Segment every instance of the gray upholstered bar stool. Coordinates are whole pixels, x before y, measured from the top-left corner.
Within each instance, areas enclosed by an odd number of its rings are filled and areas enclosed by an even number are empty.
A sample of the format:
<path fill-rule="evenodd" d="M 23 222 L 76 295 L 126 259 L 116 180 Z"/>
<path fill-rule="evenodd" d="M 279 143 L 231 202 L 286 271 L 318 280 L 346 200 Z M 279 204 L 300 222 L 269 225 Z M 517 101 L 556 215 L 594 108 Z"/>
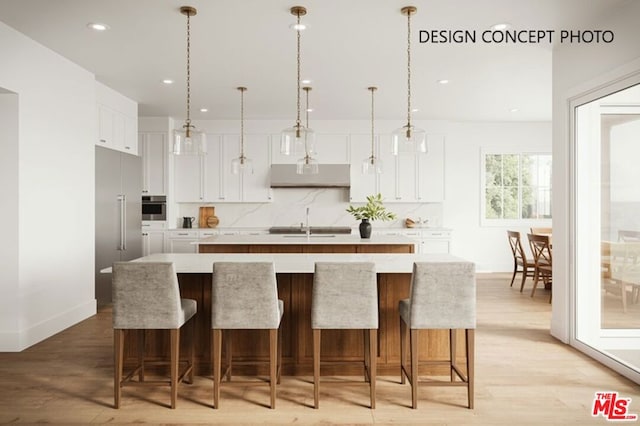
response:
<path fill-rule="evenodd" d="M 140 385 L 169 385 L 171 389 L 171 409 L 176 407 L 177 387 L 187 374 L 189 383 L 193 382 L 193 363 L 194 359 L 193 340 L 193 331 L 191 327 L 190 351 L 186 369 L 179 375 L 180 328 L 197 312 L 196 300 L 181 299 L 175 270 L 172 262 L 116 262 L 113 266 L 112 283 L 114 346 L 114 406 L 119 409 L 122 386 L 131 384 Z M 170 329 L 170 381 L 144 381 L 144 331 L 148 329 Z M 123 378 L 124 350 L 124 330 L 138 330 L 140 337 L 139 341 L 138 364 L 135 370 Z M 138 381 L 130 380 L 138 373 Z"/>
<path fill-rule="evenodd" d="M 319 408 L 320 355 L 321 329 L 363 329 L 365 338 L 364 358 L 365 378 L 370 383 L 370 408 L 375 409 L 378 309 L 377 285 L 375 267 L 374 263 L 360 262 L 339 263 L 323 262 L 316 262 L 313 282 L 312 305 L 313 353 L 314 375 L 314 408 Z"/>
<path fill-rule="evenodd" d="M 284 311 L 283 301 L 278 299 L 276 277 L 273 263 L 263 262 L 215 262 L 213 266 L 212 291 L 212 340 L 213 344 L 212 357 L 214 384 L 214 408 L 219 408 L 220 385 L 221 377 L 226 376 L 230 379 L 232 357 L 229 333 L 225 333 L 227 365 L 225 373 L 221 375 L 222 330 L 247 329 L 269 329 L 269 360 L 271 409 L 275 408 L 276 390 L 276 383 L 279 379 L 280 373 L 281 347 L 280 324 Z"/>
<path fill-rule="evenodd" d="M 417 395 L 418 385 L 445 386 L 466 386 L 468 395 L 468 407 L 473 409 L 474 399 L 474 341 L 476 321 L 475 265 L 471 263 L 444 262 L 442 263 L 415 263 L 413 269 L 410 298 L 399 301 L 401 345 L 401 382 L 405 384 L 405 375 L 410 381 L 412 392 L 412 408 L 417 408 Z M 418 334 L 421 329 L 448 329 L 450 346 L 449 359 L 444 361 L 425 361 L 422 365 L 445 365 L 449 367 L 450 381 L 432 380 L 419 383 Z M 461 371 L 456 362 L 456 329 L 465 329 L 466 363 L 466 372 Z M 407 372 L 406 362 L 407 342 L 410 348 L 411 371 Z"/>

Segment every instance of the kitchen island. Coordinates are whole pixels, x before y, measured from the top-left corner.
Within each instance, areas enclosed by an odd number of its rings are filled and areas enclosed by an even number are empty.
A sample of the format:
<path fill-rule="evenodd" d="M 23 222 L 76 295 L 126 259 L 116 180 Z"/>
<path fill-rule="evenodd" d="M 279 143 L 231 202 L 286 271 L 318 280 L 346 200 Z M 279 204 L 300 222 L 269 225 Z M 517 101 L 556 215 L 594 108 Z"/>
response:
<path fill-rule="evenodd" d="M 210 374 L 211 271 L 213 263 L 225 261 L 244 262 L 274 262 L 277 277 L 279 298 L 284 301 L 285 310 L 282 322 L 283 373 L 287 375 L 312 375 L 311 297 L 315 262 L 374 262 L 377 271 L 379 311 L 378 366 L 379 374 L 399 374 L 400 356 L 400 343 L 398 301 L 409 296 L 411 272 L 414 262 L 426 262 L 469 263 L 452 255 L 413 254 L 413 241 L 400 236 L 387 237 L 361 241 L 358 236 L 291 238 L 266 236 L 222 236 L 203 239 L 198 244 L 200 248 L 215 252 L 194 254 L 157 254 L 141 258 L 134 261 L 171 261 L 175 264 L 182 297 L 195 299 L 199 305 L 195 320 L 196 338 L 196 371 L 200 374 Z M 322 334 L 322 361 L 359 361 L 363 359 L 364 333 L 359 330 L 328 330 Z M 262 361 L 268 359 L 268 333 L 250 330 L 235 330 L 232 335 L 234 361 Z M 419 350 L 423 359 L 444 359 L 448 357 L 448 332 L 442 329 L 422 333 Z M 147 332 L 146 351 L 148 355 L 166 354 L 169 343 L 168 336 L 161 332 Z M 322 368 L 327 374 L 346 375 L 362 375 L 362 365 L 344 363 Z M 234 374 L 266 373 L 266 369 L 234 364 Z M 464 355 L 463 339 L 460 334 L 457 355 L 462 359 Z M 135 343 L 127 355 L 133 359 L 138 355 Z M 135 341 L 135 333 L 131 333 L 131 339 Z M 449 374 L 443 368 L 441 374 Z M 432 372 L 439 367 L 432 367 Z"/>

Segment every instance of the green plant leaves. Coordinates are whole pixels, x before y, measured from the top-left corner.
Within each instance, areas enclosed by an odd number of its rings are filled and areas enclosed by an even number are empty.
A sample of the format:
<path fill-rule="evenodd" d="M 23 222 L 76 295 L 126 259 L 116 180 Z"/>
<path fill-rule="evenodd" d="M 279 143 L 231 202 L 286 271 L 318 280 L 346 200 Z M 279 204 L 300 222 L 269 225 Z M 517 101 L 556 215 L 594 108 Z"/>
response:
<path fill-rule="evenodd" d="M 360 207 L 355 207 L 351 205 L 345 210 L 354 216 L 356 220 L 361 220 L 365 219 L 370 220 L 378 220 L 387 221 L 396 219 L 396 215 L 394 213 L 387 211 L 383 204 L 382 196 L 379 192 L 379 194 L 367 196 L 367 204 Z"/>

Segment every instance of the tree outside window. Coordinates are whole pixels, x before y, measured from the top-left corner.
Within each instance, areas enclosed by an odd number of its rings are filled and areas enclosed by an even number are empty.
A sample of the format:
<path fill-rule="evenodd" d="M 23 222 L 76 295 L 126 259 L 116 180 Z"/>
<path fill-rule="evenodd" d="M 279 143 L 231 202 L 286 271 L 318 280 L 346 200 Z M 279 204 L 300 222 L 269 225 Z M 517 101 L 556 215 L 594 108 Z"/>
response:
<path fill-rule="evenodd" d="M 551 219 L 551 166 L 552 162 L 550 154 L 486 154 L 484 158 L 485 166 L 485 219 Z"/>

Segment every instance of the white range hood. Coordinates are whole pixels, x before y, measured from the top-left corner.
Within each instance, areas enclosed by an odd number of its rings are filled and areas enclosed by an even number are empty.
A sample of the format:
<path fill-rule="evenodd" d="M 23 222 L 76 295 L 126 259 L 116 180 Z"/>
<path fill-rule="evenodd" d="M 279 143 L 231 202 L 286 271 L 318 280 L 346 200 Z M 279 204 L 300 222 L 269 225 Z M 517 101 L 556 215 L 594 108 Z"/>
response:
<path fill-rule="evenodd" d="M 319 174 L 296 174 L 296 164 L 273 164 L 271 167 L 271 182 L 270 186 L 273 188 L 350 188 L 350 164 L 319 164 Z"/>

